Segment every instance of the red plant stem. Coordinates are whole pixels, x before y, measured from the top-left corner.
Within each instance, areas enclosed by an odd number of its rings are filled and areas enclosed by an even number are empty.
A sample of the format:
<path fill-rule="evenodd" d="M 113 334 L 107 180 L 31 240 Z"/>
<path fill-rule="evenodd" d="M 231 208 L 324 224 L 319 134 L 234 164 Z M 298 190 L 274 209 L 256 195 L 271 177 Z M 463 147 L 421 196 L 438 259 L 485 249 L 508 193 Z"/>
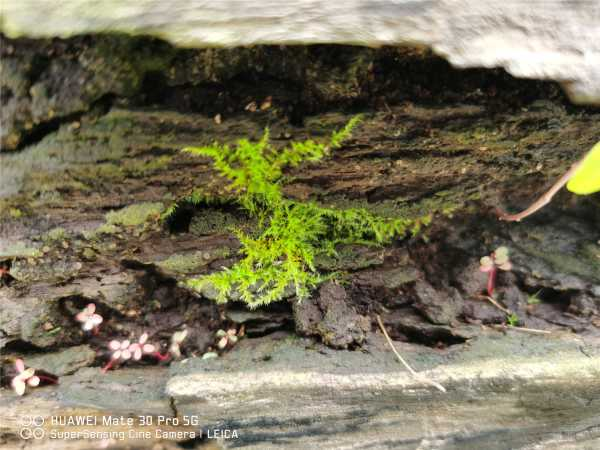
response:
<path fill-rule="evenodd" d="M 101 369 L 102 373 L 106 373 L 109 369 L 113 367 L 113 366 L 116 361 L 116 359 L 112 359 Z"/>
<path fill-rule="evenodd" d="M 491 269 L 488 273 L 487 288 L 487 292 L 490 297 L 492 297 L 495 289 L 495 285 L 496 277 L 497 270 L 495 266 L 491 268 Z"/>
<path fill-rule="evenodd" d="M 158 359 L 161 362 L 166 360 L 170 358 L 170 354 L 168 353 L 167 353 L 164 355 L 160 354 L 158 351 L 151 354 L 151 355 Z"/>
<path fill-rule="evenodd" d="M 52 384 L 58 384 L 59 382 L 58 378 L 47 376 L 35 374 L 40 380 L 45 381 Z"/>
<path fill-rule="evenodd" d="M 549 203 L 555 195 L 573 176 L 582 163 L 585 158 L 590 151 L 581 159 L 572 165 L 567 172 L 560 177 L 550 188 L 547 192 L 546 192 L 537 200 L 525 210 L 517 214 L 509 214 L 499 210 L 499 219 L 505 221 L 520 221 L 537 211 Z"/>
<path fill-rule="evenodd" d="M 152 357 L 153 356 L 159 360 L 159 361 L 163 361 L 169 359 L 170 355 L 168 353 L 164 355 L 163 355 L 157 351 L 157 352 L 152 353 Z"/>

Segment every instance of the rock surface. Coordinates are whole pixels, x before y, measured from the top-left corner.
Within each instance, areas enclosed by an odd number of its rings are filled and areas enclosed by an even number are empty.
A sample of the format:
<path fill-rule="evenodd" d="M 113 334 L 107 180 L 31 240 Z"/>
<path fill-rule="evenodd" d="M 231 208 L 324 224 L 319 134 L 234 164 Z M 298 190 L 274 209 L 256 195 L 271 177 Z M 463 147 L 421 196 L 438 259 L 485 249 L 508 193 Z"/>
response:
<path fill-rule="evenodd" d="M 528 204 L 598 139 L 600 119 L 597 110 L 569 105 L 554 85 L 513 79 L 500 71 L 456 71 L 427 52 L 323 46 L 291 48 L 263 47 L 239 50 L 184 50 L 147 38 L 89 36 L 51 42 L 8 40 L 27 84 L 61 85 L 61 92 L 36 90 L 41 108 L 55 109 L 57 120 L 12 124 L 23 140 L 16 151 L 0 153 L 0 345 L 2 369 L 14 370 L 14 358 L 63 374 L 59 386 L 30 389 L 18 398 L 3 378 L 0 443 L 8 448 L 37 445 L 18 440 L 18 418 L 26 414 L 125 414 L 173 417 L 193 413 L 200 417 L 195 436 L 161 438 L 167 448 L 242 445 L 252 448 L 356 445 L 360 436 L 375 448 L 492 448 L 496 445 L 594 448 L 598 428 L 597 385 L 600 279 L 599 196 L 576 198 L 564 191 L 545 209 L 521 224 L 498 222 L 494 207 L 516 210 Z M 383 247 L 339 246 L 336 256 L 314 262 L 323 275 L 336 271 L 336 280 L 306 301 L 316 315 L 308 329 L 327 344 L 351 349 L 335 351 L 312 340 L 290 336 L 302 312 L 285 301 L 249 313 L 233 300 L 220 306 L 185 287 L 185 280 L 233 265 L 241 247 L 228 225 L 254 226 L 234 204 L 193 205 L 181 200 L 196 186 L 223 198 L 230 194 L 207 160 L 179 153 L 185 146 L 260 137 L 268 125 L 276 148 L 307 138 L 323 141 L 358 110 L 366 116 L 351 140 L 325 160 L 288 169 L 283 184 L 286 197 L 337 208 L 357 207 L 385 217 L 407 218 L 430 224 Z M 72 117 L 69 100 L 50 52 L 77 72 L 85 55 L 97 55 L 103 43 L 109 51 L 138 45 L 169 63 L 163 66 L 141 64 L 132 94 L 108 90 Z M 168 369 L 149 356 L 141 362 L 129 362 L 103 376 L 99 370 L 109 356 L 106 346 L 111 339 L 136 339 L 146 331 L 150 342 L 165 352 L 175 330 L 189 333 L 180 350 L 187 360 Z M 486 287 L 486 274 L 479 271 L 479 259 L 501 245 L 508 246 L 514 270 L 498 275 L 496 298 L 515 318 L 480 298 Z M 377 314 L 414 368 L 442 382 L 450 392 L 443 398 L 406 375 L 374 329 Z M 90 302 L 104 318 L 98 331 L 85 333 L 74 317 Z M 208 431 L 230 427 L 246 433 L 235 440 L 213 441 Z M 139 442 L 93 441 L 104 446 L 154 446 L 157 437 Z M 235 331 L 240 341 L 219 347 L 218 329 Z M 19 94 L 18 98 L 2 95 L 2 101 L 31 107 L 31 97 Z M 177 200 L 181 208 L 166 222 L 158 215 Z M 61 446 L 90 448 L 88 440 L 61 442 Z M 50 448 L 59 441 L 40 441 L 37 447 Z M 42 63 L 28 68 L 28 57 Z M 218 358 L 201 360 L 206 351 Z"/>
<path fill-rule="evenodd" d="M 364 351 L 336 351 L 310 341 L 283 334 L 244 340 L 223 358 L 207 360 L 192 358 L 165 368 L 122 368 L 101 376 L 97 368 L 79 370 L 74 375 L 62 377 L 60 386 L 34 389 L 22 398 L 7 390 L 0 390 L 0 426 L 4 448 L 17 447 L 21 418 L 34 412 L 46 419 L 45 432 L 60 431 L 151 431 L 151 439 L 115 438 L 104 441 L 110 449 L 134 444 L 136 448 L 152 448 L 158 441 L 168 448 L 272 448 L 301 449 L 312 447 L 335 449 L 355 445 L 378 449 L 451 448 L 500 450 L 508 448 L 591 449 L 600 443 L 600 391 L 597 380 L 600 375 L 600 341 L 563 334 L 540 336 L 510 330 L 505 334 L 489 331 L 462 346 L 442 351 L 396 342 L 398 349 L 416 370 L 443 384 L 448 392 L 443 394 L 412 378 L 395 359 L 380 334 L 370 334 Z M 98 416 L 100 423 L 94 426 L 65 427 L 51 424 L 51 416 L 76 416 L 81 414 Z M 100 421 L 110 415 L 135 418 L 132 426 L 105 426 Z M 195 432 L 197 437 L 154 438 L 157 429 L 164 431 Z M 47 440 L 31 441 L 29 448 L 51 448 L 64 441 Z M 69 442 L 70 448 L 85 448 L 101 444 L 99 440 Z M 180 419 L 179 426 L 157 425 L 160 416 Z M 153 424 L 147 427 L 140 424 L 139 415 L 152 416 Z M 237 437 L 226 439 L 224 430 L 235 431 Z M 195 424 L 184 426 L 184 417 Z"/>
<path fill-rule="evenodd" d="M 332 282 L 326 282 L 319 289 L 318 295 L 300 302 L 296 299 L 292 299 L 296 329 L 299 334 L 305 336 L 318 336 L 325 344 L 334 348 L 348 348 L 362 345 L 370 328 L 370 321 L 368 317 L 359 315 L 351 305 L 344 287 Z"/>
<path fill-rule="evenodd" d="M 318 43 L 357 44 L 370 46 L 404 44 L 428 45 L 458 67 L 503 67 L 514 76 L 560 81 L 573 100 L 582 103 L 600 103 L 600 97 L 600 5 L 592 1 L 566 3 L 561 0 L 546 0 L 543 4 L 521 1 L 469 0 L 460 2 L 459 6 L 452 0 L 385 1 L 353 0 L 337 2 L 322 0 L 306 0 L 285 3 L 275 0 L 250 2 L 235 0 L 216 1 L 199 4 L 190 0 L 167 4 L 149 0 L 119 5 L 111 1 L 79 0 L 63 1 L 59 10 L 50 3 L 37 0 L 5 0 L 1 14 L 2 32 L 14 37 L 62 37 L 110 31 L 161 37 L 179 46 L 206 46 L 229 47 L 262 44 L 313 44 Z"/>

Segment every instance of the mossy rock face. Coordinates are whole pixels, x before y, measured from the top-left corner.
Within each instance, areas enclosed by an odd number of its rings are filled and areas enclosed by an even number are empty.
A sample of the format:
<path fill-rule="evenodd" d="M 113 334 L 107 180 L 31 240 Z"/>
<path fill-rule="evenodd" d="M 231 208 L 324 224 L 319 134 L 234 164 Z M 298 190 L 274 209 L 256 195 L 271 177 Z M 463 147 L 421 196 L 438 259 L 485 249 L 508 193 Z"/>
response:
<path fill-rule="evenodd" d="M 133 227 L 142 225 L 152 218 L 158 218 L 164 209 L 164 205 L 159 202 L 146 202 L 148 203 L 143 203 L 131 205 L 119 210 L 109 212 L 106 216 L 107 225 L 113 225 L 129 227 Z"/>
<path fill-rule="evenodd" d="M 166 259 L 156 263 L 159 267 L 166 271 L 178 274 L 186 274 L 193 273 L 219 259 L 222 259 L 230 256 L 230 250 L 226 248 L 225 248 L 211 250 L 199 251 L 189 254 L 176 254 L 172 255 Z"/>
<path fill-rule="evenodd" d="M 67 257 L 57 258 L 59 250 L 52 249 L 52 253 L 47 255 L 41 256 L 45 250 L 51 251 L 49 247 L 44 246 L 35 258 L 20 258 L 14 261 L 11 267 L 11 276 L 22 282 L 33 282 L 38 281 L 59 282 L 67 280 L 77 276 L 82 268 L 82 264 L 79 260 L 72 257 Z"/>
<path fill-rule="evenodd" d="M 336 107 L 351 107 L 357 104 L 377 104 L 404 100 L 424 95 L 439 101 L 456 100 L 457 92 L 463 89 L 515 89 L 512 79 L 504 74 L 492 73 L 493 83 L 481 83 L 481 73 L 474 71 L 465 72 L 459 77 L 448 74 L 450 65 L 426 49 L 392 48 L 375 49 L 353 46 L 261 46 L 230 48 L 181 49 L 157 39 L 119 35 L 76 36 L 69 39 L 37 40 L 7 39 L 3 37 L 3 75 L 0 86 L 5 94 L 0 115 L 2 123 L 0 152 L 15 150 L 66 123 L 76 124 L 84 115 L 101 113 L 107 105 L 118 101 L 147 107 L 160 102 L 168 103 L 169 108 L 189 112 L 203 112 L 212 117 L 219 113 L 234 114 L 241 113 L 249 102 L 253 101 L 260 105 L 268 96 L 277 99 L 268 110 L 258 113 L 273 118 L 288 115 L 293 123 L 305 115 Z M 528 93 L 557 91 L 557 87 L 532 82 L 525 88 Z M 246 93 L 248 80 L 252 80 L 252 92 Z M 477 140 L 481 133 L 471 132 L 467 135 Z M 220 85 L 226 89 L 215 92 L 214 85 Z"/>
<path fill-rule="evenodd" d="M 39 249 L 37 246 L 29 245 L 26 242 L 18 241 L 11 243 L 7 243 L 3 246 L 1 241 L 0 244 L 0 258 L 31 257 L 35 257 L 41 254 Z"/>
<path fill-rule="evenodd" d="M 397 49 L 343 49 L 338 60 L 332 47 L 286 49 L 268 48 L 230 50 L 183 50 L 171 61 L 176 70 L 160 70 L 141 81 L 134 75 L 115 75 L 123 79 L 121 88 L 139 89 L 128 101 L 120 90 L 111 101 L 100 100 L 93 113 L 68 118 L 39 141 L 18 152 L 1 153 L 0 203 L 0 249 L 19 243 L 16 256 L 0 260 L 11 272 L 0 292 L 32 290 L 34 296 L 48 285 L 57 287 L 52 297 L 83 295 L 128 311 L 128 304 L 139 297 L 133 279 L 111 280 L 111 274 L 121 274 L 126 263 L 139 262 L 133 273 L 140 275 L 142 266 L 149 270 L 143 281 L 172 283 L 235 265 L 239 243 L 229 231 L 239 227 L 249 235 L 258 227 L 226 199 L 231 193 L 209 160 L 178 153 L 180 148 L 258 139 L 268 124 L 276 151 L 308 138 L 321 142 L 350 119 L 344 106 L 359 105 L 366 117 L 351 141 L 323 160 L 285 169 L 282 184 L 285 198 L 302 205 L 312 202 L 336 210 L 358 207 L 383 218 L 432 219 L 414 239 L 395 240 L 388 246 L 337 248 L 338 256 L 314 258 L 319 273 L 340 272 L 350 303 L 361 316 L 381 305 L 395 314 L 390 331 L 417 330 L 408 338 L 415 341 L 428 332 L 422 321 L 485 320 L 492 316 L 480 310 L 487 304 L 471 300 L 472 294 L 485 289 L 485 276 L 477 270 L 479 258 L 500 245 L 510 246 L 514 256 L 515 276 L 499 275 L 499 287 L 507 289 L 506 304 L 518 313 L 524 327 L 547 329 L 547 320 L 524 311 L 514 289 L 543 290 L 539 316 L 552 296 L 561 308 L 547 318 L 565 320 L 564 309 L 594 312 L 593 299 L 600 291 L 595 227 L 573 228 L 598 223 L 598 198 L 571 199 L 566 191 L 544 212 L 520 225 L 499 223 L 488 208 L 497 205 L 513 210 L 527 203 L 598 138 L 597 112 L 564 107 L 558 97 L 549 102 L 557 107 L 541 109 L 523 99 L 521 94 L 540 95 L 531 83 L 519 84 L 517 90 L 505 89 L 497 75 L 479 72 L 476 91 L 469 72 L 451 72 L 426 56 L 415 56 L 418 67 L 401 59 Z M 435 294 L 441 302 L 450 297 L 447 283 L 460 285 L 463 303 L 474 307 L 463 314 L 447 308 L 433 309 Z M 183 215 L 175 218 L 179 228 L 163 226 L 153 217 L 176 202 L 181 203 Z M 181 200 L 197 187 L 217 201 L 193 206 Z M 269 94 L 273 104 L 265 110 L 250 111 L 243 109 L 251 100 L 258 104 Z M 373 58 L 375 79 L 370 85 L 361 66 Z M 556 222 L 558 229 L 552 239 L 547 230 L 534 230 L 540 222 Z M 439 324 L 425 343 L 447 342 Z M 384 89 L 386 105 L 369 110 L 370 101 Z M 467 259 L 474 258 L 477 280 L 463 274 Z M 219 293 L 213 284 L 201 289 L 202 296 L 216 300 Z M 431 81 L 418 78 L 433 67 L 444 70 Z M 204 253 L 226 247 L 233 249 L 227 258 Z M 411 287 L 418 280 L 427 280 L 436 292 Z M 506 320 L 501 311 L 489 306 L 496 316 L 490 323 L 499 324 Z M 334 344 L 338 339 L 323 328 L 317 335 Z M 288 284 L 282 298 L 297 295 L 293 285 Z M 240 292 L 232 289 L 226 300 L 240 301 Z M 398 249 L 406 249 L 415 260 L 399 258 Z M 420 315 L 410 322 L 406 309 L 417 309 Z M 512 233 L 520 226 L 529 231 L 518 238 Z M 96 51 L 110 58 L 110 46 Z M 79 287 L 87 283 L 99 283 L 84 291 Z M 304 74 L 307 63 L 319 68 Z M 593 202 L 578 211 L 577 202 Z M 140 327 L 145 316 L 130 321 Z M 416 246 L 429 238 L 430 248 Z M 570 219 L 558 224 L 561 213 Z M 460 93 L 452 80 L 460 80 Z M 39 248 L 40 256 L 27 252 Z M 218 111 L 223 121 L 213 120 Z"/>
<path fill-rule="evenodd" d="M 52 243 L 59 242 L 66 240 L 69 236 L 67 231 L 63 228 L 61 227 L 57 227 L 52 229 L 44 236 L 44 241 L 48 243 Z"/>
<path fill-rule="evenodd" d="M 199 236 L 231 232 L 232 227 L 243 225 L 245 221 L 231 213 L 215 208 L 210 208 L 206 207 L 196 211 L 190 223 L 189 231 L 194 234 Z"/>
<path fill-rule="evenodd" d="M 369 267 L 382 265 L 384 260 L 384 250 L 380 247 L 372 247 L 356 245 L 341 245 L 336 249 L 337 255 L 330 255 L 322 254 L 317 257 L 315 263 L 317 268 L 329 271 L 348 270 L 355 270 L 364 269 Z"/>
<path fill-rule="evenodd" d="M 64 120 L 72 120 L 91 109 L 95 103 L 107 96 L 131 97 L 140 90 L 145 75 L 149 72 L 166 69 L 173 54 L 172 47 L 160 41 L 114 35 L 89 38 L 74 38 L 67 41 L 40 40 L 34 46 L 30 41 L 6 40 L 7 55 L 3 56 L 2 90 L 12 94 L 2 109 L 2 149 L 9 150 L 17 148 L 38 127 L 51 126 Z"/>

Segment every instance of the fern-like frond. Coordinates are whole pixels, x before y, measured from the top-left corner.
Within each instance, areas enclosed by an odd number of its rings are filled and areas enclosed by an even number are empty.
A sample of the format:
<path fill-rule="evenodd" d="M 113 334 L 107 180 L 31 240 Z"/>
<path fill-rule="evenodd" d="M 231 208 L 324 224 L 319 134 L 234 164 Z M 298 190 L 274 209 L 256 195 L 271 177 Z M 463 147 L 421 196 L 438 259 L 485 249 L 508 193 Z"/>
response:
<path fill-rule="evenodd" d="M 333 131 L 330 142 L 330 148 L 335 149 L 341 147 L 342 143 L 348 139 L 351 136 L 352 132 L 356 127 L 362 120 L 362 115 L 355 115 L 341 130 Z"/>

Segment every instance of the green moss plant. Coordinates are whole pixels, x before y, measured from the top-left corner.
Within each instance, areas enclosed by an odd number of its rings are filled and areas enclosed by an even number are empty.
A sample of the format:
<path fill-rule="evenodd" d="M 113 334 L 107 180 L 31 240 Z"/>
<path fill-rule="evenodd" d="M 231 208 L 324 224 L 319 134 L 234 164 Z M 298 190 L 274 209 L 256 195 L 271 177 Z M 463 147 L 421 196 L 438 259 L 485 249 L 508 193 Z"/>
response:
<path fill-rule="evenodd" d="M 217 302 L 224 302 L 235 293 L 252 308 L 279 300 L 292 289 L 299 300 L 305 298 L 314 287 L 330 276 L 319 273 L 314 266 L 317 255 L 335 255 L 337 244 L 381 245 L 418 228 L 413 220 L 378 217 L 363 209 L 342 209 L 324 208 L 313 202 L 299 202 L 284 197 L 281 186 L 284 169 L 296 166 L 303 162 L 317 161 L 329 155 L 332 150 L 339 148 L 350 135 L 361 119 L 357 115 L 340 130 L 334 132 L 327 143 L 318 143 L 312 140 L 293 142 L 286 148 L 278 149 L 270 145 L 268 128 L 257 143 L 242 138 L 234 146 L 215 144 L 204 147 L 191 147 L 183 150 L 189 154 L 211 158 L 219 174 L 228 180 L 232 198 L 251 216 L 257 218 L 258 228 L 250 234 L 238 229 L 233 230 L 240 242 L 242 259 L 230 268 L 187 281 L 188 285 L 200 291 L 209 284 L 217 291 Z M 197 205 L 213 200 L 197 190 L 184 200 Z M 172 214 L 177 206 L 173 205 L 166 214 Z"/>

